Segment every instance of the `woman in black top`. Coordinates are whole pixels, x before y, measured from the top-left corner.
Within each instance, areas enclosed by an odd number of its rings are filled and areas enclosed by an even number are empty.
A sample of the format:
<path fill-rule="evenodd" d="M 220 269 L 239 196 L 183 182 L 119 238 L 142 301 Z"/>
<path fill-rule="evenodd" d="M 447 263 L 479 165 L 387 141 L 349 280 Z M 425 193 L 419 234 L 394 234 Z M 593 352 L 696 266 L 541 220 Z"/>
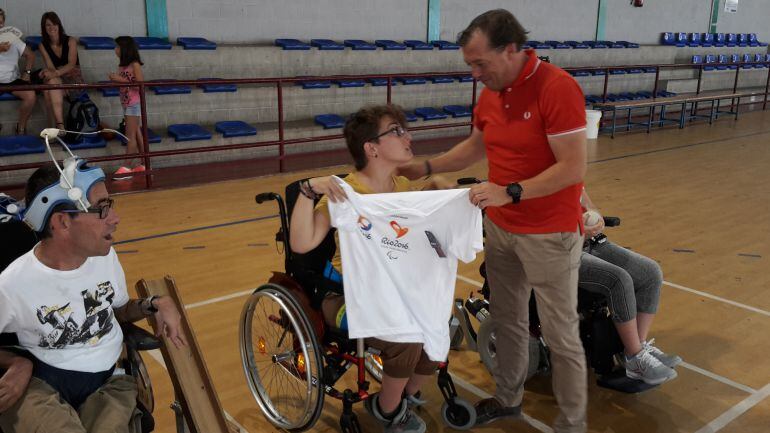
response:
<path fill-rule="evenodd" d="M 60 19 L 55 12 L 45 12 L 41 19 L 41 26 L 42 42 L 39 49 L 44 62 L 45 68 L 36 72 L 33 81 L 48 84 L 75 84 L 84 82 L 80 69 L 77 48 L 77 40 L 73 37 L 67 35 Z M 44 91 L 48 116 L 52 114 L 57 128 L 64 129 L 63 106 L 63 99 L 64 91 L 60 89 Z M 67 97 L 71 102 L 82 94 L 82 90 L 67 90 Z"/>

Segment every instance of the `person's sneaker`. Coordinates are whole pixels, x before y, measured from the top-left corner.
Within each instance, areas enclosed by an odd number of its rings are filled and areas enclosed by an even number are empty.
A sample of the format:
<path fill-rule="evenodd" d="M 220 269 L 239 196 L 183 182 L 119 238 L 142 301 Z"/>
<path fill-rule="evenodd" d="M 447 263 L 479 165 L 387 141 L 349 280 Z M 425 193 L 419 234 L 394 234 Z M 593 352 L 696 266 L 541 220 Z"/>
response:
<path fill-rule="evenodd" d="M 663 364 L 648 351 L 643 349 L 631 358 L 625 358 L 625 362 L 626 376 L 632 379 L 641 380 L 646 383 L 652 385 L 658 385 L 677 377 L 677 372 Z"/>
<path fill-rule="evenodd" d="M 145 166 L 140 164 L 141 165 L 138 165 L 131 170 L 133 174 L 134 173 L 138 173 L 145 172 L 146 170 Z"/>
<path fill-rule="evenodd" d="M 379 392 L 371 395 L 365 400 L 364 405 L 368 413 L 383 425 L 383 433 L 425 433 L 426 429 L 426 423 L 409 408 L 406 400 L 403 400 L 392 417 L 385 417 L 381 412 L 378 404 Z"/>
<path fill-rule="evenodd" d="M 118 180 L 130 179 L 131 178 L 132 170 L 127 167 L 123 166 L 121 166 L 114 172 L 113 179 Z"/>
<path fill-rule="evenodd" d="M 670 368 L 674 368 L 680 364 L 681 364 L 682 360 L 680 356 L 673 354 L 667 354 L 662 351 L 653 345 L 655 340 L 651 339 L 642 343 L 642 348 L 660 361 L 661 363 Z"/>
<path fill-rule="evenodd" d="M 475 425 L 479 426 L 484 425 L 503 418 L 517 418 L 521 416 L 521 406 L 506 407 L 496 398 L 493 397 L 480 400 L 474 406 L 477 416 Z"/>

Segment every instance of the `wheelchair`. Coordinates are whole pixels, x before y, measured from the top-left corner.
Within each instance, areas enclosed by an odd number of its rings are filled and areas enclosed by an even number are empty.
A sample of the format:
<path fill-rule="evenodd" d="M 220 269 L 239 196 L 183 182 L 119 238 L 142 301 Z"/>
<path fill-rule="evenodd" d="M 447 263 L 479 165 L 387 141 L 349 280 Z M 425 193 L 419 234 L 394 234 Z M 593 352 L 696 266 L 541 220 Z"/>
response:
<path fill-rule="evenodd" d="M 258 205 L 270 201 L 277 202 L 281 225 L 275 237 L 276 245 L 282 245 L 285 258 L 285 272 L 274 272 L 268 282 L 256 289 L 245 303 L 241 316 L 239 328 L 240 348 L 244 373 L 253 396 L 268 421 L 279 428 L 294 432 L 310 430 L 319 418 L 326 397 L 342 400 L 343 409 L 339 422 L 342 433 L 360 433 L 362 429 L 352 408 L 353 404 L 369 399 L 370 383 L 367 379 L 366 372 L 377 381 L 381 379 L 382 365 L 376 349 L 367 347 L 363 339 L 351 340 L 345 331 L 326 326 L 320 309 L 321 301 L 328 290 L 341 293 L 341 283 L 334 283 L 324 276 L 324 268 L 333 256 L 336 248 L 333 227 L 319 246 L 305 254 L 294 253 L 289 246 L 289 218 L 299 193 L 299 181 L 287 185 L 285 193 L 286 203 L 278 193 L 262 193 L 254 197 Z M 469 429 L 475 425 L 476 415 L 474 407 L 458 396 L 448 369 L 448 362 L 439 365 L 438 385 L 444 399 L 441 411 L 442 420 L 450 427 L 460 430 Z M 356 389 L 337 389 L 334 384 L 353 366 L 356 371 Z"/>
<path fill-rule="evenodd" d="M 125 324 L 121 325 L 124 337 L 124 348 L 118 363 L 118 368 L 122 368 L 126 374 L 134 377 L 137 385 L 137 396 L 136 407 L 131 419 L 129 428 L 132 433 L 147 433 L 154 430 L 155 425 L 152 413 L 154 409 L 154 401 L 151 381 L 140 352 L 160 348 L 160 341 L 151 333 L 133 324 Z M 38 242 L 35 235 L 20 219 L 10 218 L 0 224 L 0 239 L 7 240 L 4 244 L 0 258 L 0 273 L 4 270 L 11 262 L 31 249 Z M 18 340 L 15 334 L 5 333 L 0 335 L 0 350 L 10 351 L 22 356 L 27 356 L 26 352 L 18 348 Z"/>

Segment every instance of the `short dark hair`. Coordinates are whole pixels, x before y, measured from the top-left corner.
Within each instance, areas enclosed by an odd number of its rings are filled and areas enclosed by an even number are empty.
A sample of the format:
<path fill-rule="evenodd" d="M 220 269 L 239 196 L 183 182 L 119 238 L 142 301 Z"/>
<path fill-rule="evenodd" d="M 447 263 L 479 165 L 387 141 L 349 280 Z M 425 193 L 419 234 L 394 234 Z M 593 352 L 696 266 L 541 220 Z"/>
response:
<path fill-rule="evenodd" d="M 68 37 L 64 28 L 61 20 L 57 14 L 52 11 L 48 11 L 43 14 L 41 20 L 41 31 L 42 41 L 46 46 L 51 47 L 51 41 L 49 36 L 45 28 L 46 21 L 49 21 L 53 24 L 58 26 L 59 30 L 59 43 L 63 45 L 68 42 Z"/>
<path fill-rule="evenodd" d="M 457 42 L 460 46 L 464 46 L 468 43 L 474 32 L 478 30 L 486 35 L 489 41 L 490 48 L 495 49 L 501 49 L 511 43 L 515 43 L 520 51 L 522 45 L 527 41 L 527 32 L 521 25 L 511 12 L 503 9 L 496 9 L 485 12 L 472 20 L 468 27 L 458 34 Z"/>
<path fill-rule="evenodd" d="M 47 163 L 36 170 L 27 181 L 25 193 L 25 206 L 30 206 L 37 195 L 46 188 L 58 182 L 61 174 L 53 163 Z M 44 223 L 42 230 L 38 234 L 38 238 L 43 239 L 51 237 L 50 224 L 50 214 Z M 54 207 L 51 214 L 63 210 L 73 210 L 77 208 L 74 205 L 68 204 L 61 204 Z M 69 214 L 74 217 L 77 213 Z"/>
<path fill-rule="evenodd" d="M 120 49 L 120 53 L 119 66 L 123 67 L 128 66 L 134 62 L 137 62 L 141 65 L 143 65 L 139 52 L 139 51 L 134 39 L 130 36 L 120 36 L 115 39 L 116 44 Z"/>
<path fill-rule="evenodd" d="M 361 170 L 366 167 L 368 160 L 364 148 L 364 144 L 368 141 L 377 141 L 372 138 L 378 135 L 380 121 L 385 117 L 389 117 L 403 127 L 407 128 L 407 121 L 403 111 L 400 106 L 388 104 L 388 105 L 367 106 L 360 109 L 355 113 L 350 116 L 345 125 L 343 133 L 349 151 L 354 161 L 356 170 Z"/>

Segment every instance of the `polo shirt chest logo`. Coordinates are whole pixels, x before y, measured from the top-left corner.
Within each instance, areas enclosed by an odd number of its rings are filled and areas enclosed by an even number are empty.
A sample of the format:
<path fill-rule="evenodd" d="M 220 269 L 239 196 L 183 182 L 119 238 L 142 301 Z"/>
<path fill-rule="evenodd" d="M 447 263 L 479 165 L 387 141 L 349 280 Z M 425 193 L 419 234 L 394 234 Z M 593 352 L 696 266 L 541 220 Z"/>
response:
<path fill-rule="evenodd" d="M 525 120 L 529 120 L 531 117 L 531 112 L 529 111 L 525 111 L 523 117 Z"/>

